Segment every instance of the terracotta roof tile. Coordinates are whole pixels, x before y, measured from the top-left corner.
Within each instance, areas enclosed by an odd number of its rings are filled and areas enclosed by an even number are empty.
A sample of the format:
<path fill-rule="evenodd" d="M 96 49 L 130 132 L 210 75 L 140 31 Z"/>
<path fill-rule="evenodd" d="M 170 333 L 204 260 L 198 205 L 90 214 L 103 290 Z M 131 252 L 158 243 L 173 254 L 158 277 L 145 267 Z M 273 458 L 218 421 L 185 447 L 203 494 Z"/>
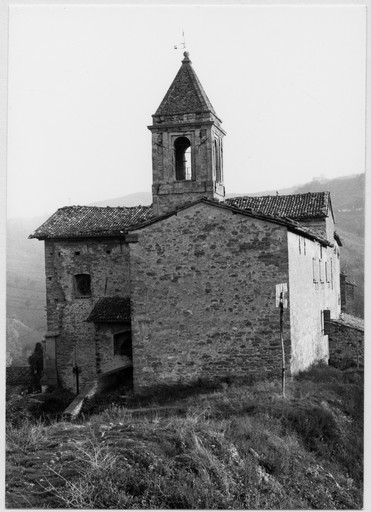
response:
<path fill-rule="evenodd" d="M 258 197 L 246 196 L 230 198 L 225 200 L 225 203 L 238 208 L 257 212 L 269 215 L 281 217 L 286 217 L 297 220 L 306 218 L 325 217 L 329 214 L 330 196 L 330 192 L 317 192 L 313 193 L 297 194 L 288 195 L 262 196 Z"/>
<path fill-rule="evenodd" d="M 269 214 L 264 212 L 259 212 L 246 208 L 245 209 L 223 202 L 203 197 L 194 201 L 188 202 L 173 210 L 159 216 L 154 216 L 146 221 L 130 229 L 130 231 L 135 231 L 156 223 L 177 214 L 179 212 L 200 203 L 208 204 L 220 208 L 226 209 L 245 216 L 265 220 L 285 226 L 292 231 L 318 241 L 324 245 L 328 246 L 332 244 L 328 240 L 309 228 L 303 222 L 288 217 Z"/>
<path fill-rule="evenodd" d="M 90 314 L 87 320 L 89 322 L 93 322 L 97 323 L 101 322 L 114 323 L 130 322 L 131 315 L 130 304 L 130 298 L 114 297 L 104 297 L 99 299 Z"/>
<path fill-rule="evenodd" d="M 122 235 L 127 229 L 143 222 L 149 219 L 153 216 L 152 206 L 120 207 L 69 206 L 59 209 L 28 238 L 46 239 L 51 238 L 75 238 L 87 236 L 115 236 Z"/>

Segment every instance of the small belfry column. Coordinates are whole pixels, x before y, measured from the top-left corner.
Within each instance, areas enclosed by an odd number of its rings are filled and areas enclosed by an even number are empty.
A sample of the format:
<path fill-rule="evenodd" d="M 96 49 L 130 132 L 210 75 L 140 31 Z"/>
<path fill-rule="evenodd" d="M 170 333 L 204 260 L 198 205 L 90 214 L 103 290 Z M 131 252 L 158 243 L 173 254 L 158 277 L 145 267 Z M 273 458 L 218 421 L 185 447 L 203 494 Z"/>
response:
<path fill-rule="evenodd" d="M 153 124 L 148 127 L 152 133 L 152 158 L 153 180 L 152 189 L 154 214 L 160 215 L 180 207 L 187 203 L 204 197 L 218 201 L 223 201 L 225 195 L 223 169 L 223 138 L 226 133 L 221 127 L 221 120 L 216 114 L 192 66 L 188 52 L 184 52 L 184 58 L 180 69 L 156 112 L 153 116 Z"/>

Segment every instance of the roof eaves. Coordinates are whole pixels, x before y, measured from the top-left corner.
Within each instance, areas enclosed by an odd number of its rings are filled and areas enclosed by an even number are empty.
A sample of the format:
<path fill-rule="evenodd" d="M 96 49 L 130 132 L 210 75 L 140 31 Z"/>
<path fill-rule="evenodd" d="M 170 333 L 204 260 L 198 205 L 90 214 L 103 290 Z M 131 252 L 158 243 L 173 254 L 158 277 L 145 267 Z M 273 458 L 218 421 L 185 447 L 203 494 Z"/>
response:
<path fill-rule="evenodd" d="M 135 220 L 137 216 L 152 216 L 152 205 L 146 206 L 139 205 L 136 207 L 106 207 L 84 206 L 73 206 L 63 207 L 59 209 L 31 234 L 27 237 L 30 239 L 36 238 L 40 240 L 46 240 L 50 239 L 57 240 L 70 239 L 93 238 L 97 237 L 104 238 L 114 238 L 126 236 L 128 227 L 138 224 L 139 223 Z M 85 223 L 85 219 L 94 219 L 92 212 L 114 212 L 114 210 L 128 212 L 135 210 L 134 215 L 128 219 L 134 221 L 130 224 L 124 224 L 129 220 L 124 217 L 115 222 L 120 225 L 120 221 L 123 225 L 109 227 L 109 223 L 115 224 L 114 220 L 108 218 L 102 213 L 102 219 L 108 222 L 105 226 L 92 228 L 78 229 L 78 227 Z M 75 229 L 69 229 L 68 224 L 69 220 L 68 215 L 76 225 Z M 78 214 L 78 218 L 72 218 Z"/>
<path fill-rule="evenodd" d="M 320 243 L 321 245 L 329 247 L 333 247 L 333 244 L 326 239 L 318 235 L 309 229 L 302 227 L 300 224 L 296 223 L 295 225 L 289 226 L 288 227 L 289 230 L 296 233 L 306 237 L 312 240 L 314 240 Z"/>
<path fill-rule="evenodd" d="M 340 237 L 336 231 L 334 231 L 334 238 L 337 243 L 341 248 L 342 246 L 343 245 L 341 240 Z"/>

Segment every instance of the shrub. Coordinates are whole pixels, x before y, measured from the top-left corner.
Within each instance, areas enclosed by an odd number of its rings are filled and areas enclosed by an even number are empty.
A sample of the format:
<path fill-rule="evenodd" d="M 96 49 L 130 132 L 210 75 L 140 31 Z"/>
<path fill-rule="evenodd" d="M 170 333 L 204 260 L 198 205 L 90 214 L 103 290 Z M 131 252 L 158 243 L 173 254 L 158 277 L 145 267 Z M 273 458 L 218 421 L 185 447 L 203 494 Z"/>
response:
<path fill-rule="evenodd" d="M 39 447 L 41 442 L 45 435 L 45 425 L 41 422 L 32 422 L 26 418 L 19 427 L 15 427 L 9 422 L 6 427 L 7 450 L 13 450 L 17 448 L 24 452 L 31 451 L 36 451 Z"/>
<path fill-rule="evenodd" d="M 314 406 L 313 407 L 296 404 L 294 407 L 288 407 L 281 419 L 282 424 L 294 431 L 298 434 L 307 448 L 312 451 L 322 451 L 335 444 L 339 437 L 336 422 L 331 413 L 320 407 Z"/>
<path fill-rule="evenodd" d="M 38 423 L 40 420 L 47 423 L 61 418 L 63 412 L 75 397 L 70 391 L 59 388 L 49 392 L 37 395 L 37 399 L 33 398 L 31 402 L 27 395 L 14 397 L 7 402 L 6 415 L 6 422 L 14 427 L 21 427 L 25 421 L 31 423 Z"/>

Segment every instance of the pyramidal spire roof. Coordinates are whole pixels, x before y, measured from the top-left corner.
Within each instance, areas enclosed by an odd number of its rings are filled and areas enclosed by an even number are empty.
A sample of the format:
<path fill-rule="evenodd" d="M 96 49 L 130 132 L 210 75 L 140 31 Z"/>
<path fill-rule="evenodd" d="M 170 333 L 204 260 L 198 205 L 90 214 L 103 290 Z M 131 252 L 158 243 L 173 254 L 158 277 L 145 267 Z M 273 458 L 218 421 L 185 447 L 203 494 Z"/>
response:
<path fill-rule="evenodd" d="M 218 117 L 199 80 L 192 66 L 191 60 L 189 58 L 189 53 L 185 50 L 182 65 L 160 105 L 154 115 L 157 116 L 182 114 L 204 112 L 210 112 Z"/>

